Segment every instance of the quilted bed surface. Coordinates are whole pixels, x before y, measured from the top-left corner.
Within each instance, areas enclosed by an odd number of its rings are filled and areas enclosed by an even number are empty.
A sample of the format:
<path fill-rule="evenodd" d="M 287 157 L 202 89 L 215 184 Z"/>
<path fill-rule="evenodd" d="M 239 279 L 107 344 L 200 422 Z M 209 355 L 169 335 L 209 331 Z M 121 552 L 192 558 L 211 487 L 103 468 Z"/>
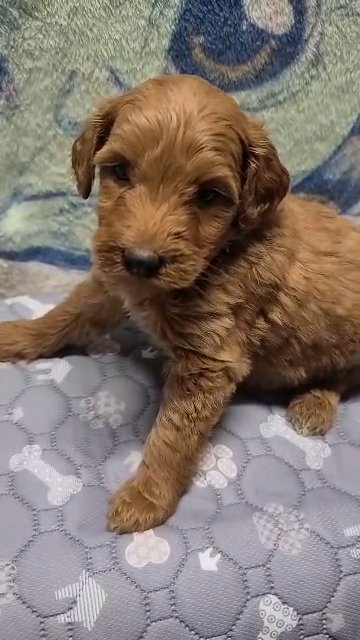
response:
<path fill-rule="evenodd" d="M 161 390 L 161 357 L 142 334 L 130 326 L 90 346 L 87 353 L 0 367 L 0 640 L 208 640 L 326 640 L 356 640 L 360 638 L 360 399 L 351 399 L 341 407 L 338 423 L 324 439 L 306 439 L 296 435 L 287 424 L 282 407 L 234 400 L 203 455 L 191 488 L 168 524 L 142 534 L 116 536 L 106 531 L 107 495 L 135 470 L 141 458 L 142 445 L 155 417 Z M 36 300 L 25 296 L 0 303 L 0 320 L 41 315 L 53 301 L 48 299 Z"/>

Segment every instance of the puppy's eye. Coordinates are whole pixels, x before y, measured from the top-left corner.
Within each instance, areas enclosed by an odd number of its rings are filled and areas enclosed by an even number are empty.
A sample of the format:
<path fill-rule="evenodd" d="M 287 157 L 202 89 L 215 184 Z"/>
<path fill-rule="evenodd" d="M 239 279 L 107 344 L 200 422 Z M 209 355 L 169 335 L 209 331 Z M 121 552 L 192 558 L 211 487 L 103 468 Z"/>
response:
<path fill-rule="evenodd" d="M 214 204 L 221 198 L 221 193 L 215 189 L 209 187 L 205 187 L 199 189 L 196 196 L 197 202 L 199 206 L 205 208 Z"/>
<path fill-rule="evenodd" d="M 129 177 L 129 171 L 128 166 L 124 163 L 119 163 L 112 166 L 112 171 L 117 181 L 122 182 L 129 182 L 130 178 Z"/>

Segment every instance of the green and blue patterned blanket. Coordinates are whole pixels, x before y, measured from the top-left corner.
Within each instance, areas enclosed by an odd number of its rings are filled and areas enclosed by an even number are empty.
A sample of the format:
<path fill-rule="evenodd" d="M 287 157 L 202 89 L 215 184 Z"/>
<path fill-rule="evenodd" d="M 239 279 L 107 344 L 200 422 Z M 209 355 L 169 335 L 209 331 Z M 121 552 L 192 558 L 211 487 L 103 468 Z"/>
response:
<path fill-rule="evenodd" d="M 234 95 L 244 109 L 264 117 L 285 162 L 291 171 L 294 189 L 328 197 L 350 215 L 360 214 L 360 48 L 360 7 L 355 0 L 134 0 L 14 0 L 0 3 L 0 256 L 23 261 L 33 259 L 65 266 L 87 267 L 89 236 L 94 223 L 93 202 L 83 203 L 76 195 L 69 171 L 69 150 L 80 121 L 100 96 L 123 90 L 152 75 L 181 72 L 201 74 Z"/>

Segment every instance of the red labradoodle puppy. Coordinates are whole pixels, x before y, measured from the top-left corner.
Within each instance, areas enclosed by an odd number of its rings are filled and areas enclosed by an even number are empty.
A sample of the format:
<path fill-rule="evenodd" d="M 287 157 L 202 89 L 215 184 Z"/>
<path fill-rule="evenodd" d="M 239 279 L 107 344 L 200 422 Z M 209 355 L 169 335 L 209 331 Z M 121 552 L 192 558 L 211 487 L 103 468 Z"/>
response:
<path fill-rule="evenodd" d="M 73 146 L 72 162 L 79 192 L 86 199 L 90 194 L 97 166 L 100 177 L 97 229 L 94 240 L 94 266 L 90 276 L 54 309 L 40 319 L 0 324 L 0 360 L 32 359 L 51 355 L 65 345 L 85 345 L 130 315 L 169 356 L 169 366 L 161 408 L 145 446 L 143 460 L 134 478 L 121 487 L 112 499 L 109 515 L 109 528 L 121 532 L 141 531 L 163 523 L 174 511 L 197 466 L 197 460 L 205 442 L 239 384 L 264 389 L 286 388 L 297 390 L 287 412 L 296 430 L 303 434 L 324 434 L 332 424 L 340 396 L 360 381 L 360 231 L 334 211 L 317 202 L 288 195 L 289 176 L 261 124 L 243 114 L 233 99 L 197 77 L 180 76 L 151 79 L 123 96 L 107 99 L 87 122 Z"/>

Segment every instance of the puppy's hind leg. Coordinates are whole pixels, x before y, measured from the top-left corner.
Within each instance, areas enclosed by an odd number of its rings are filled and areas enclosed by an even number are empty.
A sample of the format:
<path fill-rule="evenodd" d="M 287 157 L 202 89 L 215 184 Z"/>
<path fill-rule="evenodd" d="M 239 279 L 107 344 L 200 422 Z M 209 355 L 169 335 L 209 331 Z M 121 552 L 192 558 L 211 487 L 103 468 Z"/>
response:
<path fill-rule="evenodd" d="M 301 393 L 294 398 L 290 403 L 287 410 L 288 417 L 295 430 L 300 434 L 305 436 L 312 435 L 324 435 L 331 427 L 334 423 L 342 391 L 342 385 L 338 388 L 334 387 L 330 389 L 321 388 L 315 389 Z"/>
<path fill-rule="evenodd" d="M 336 379 L 327 385 L 323 385 L 300 393 L 293 398 L 288 407 L 287 412 L 288 417 L 294 428 L 300 435 L 323 435 L 333 426 L 336 416 L 339 403 L 342 397 L 346 396 L 351 393 L 360 391 L 360 366 L 357 364 L 345 371 L 339 372 Z"/>

